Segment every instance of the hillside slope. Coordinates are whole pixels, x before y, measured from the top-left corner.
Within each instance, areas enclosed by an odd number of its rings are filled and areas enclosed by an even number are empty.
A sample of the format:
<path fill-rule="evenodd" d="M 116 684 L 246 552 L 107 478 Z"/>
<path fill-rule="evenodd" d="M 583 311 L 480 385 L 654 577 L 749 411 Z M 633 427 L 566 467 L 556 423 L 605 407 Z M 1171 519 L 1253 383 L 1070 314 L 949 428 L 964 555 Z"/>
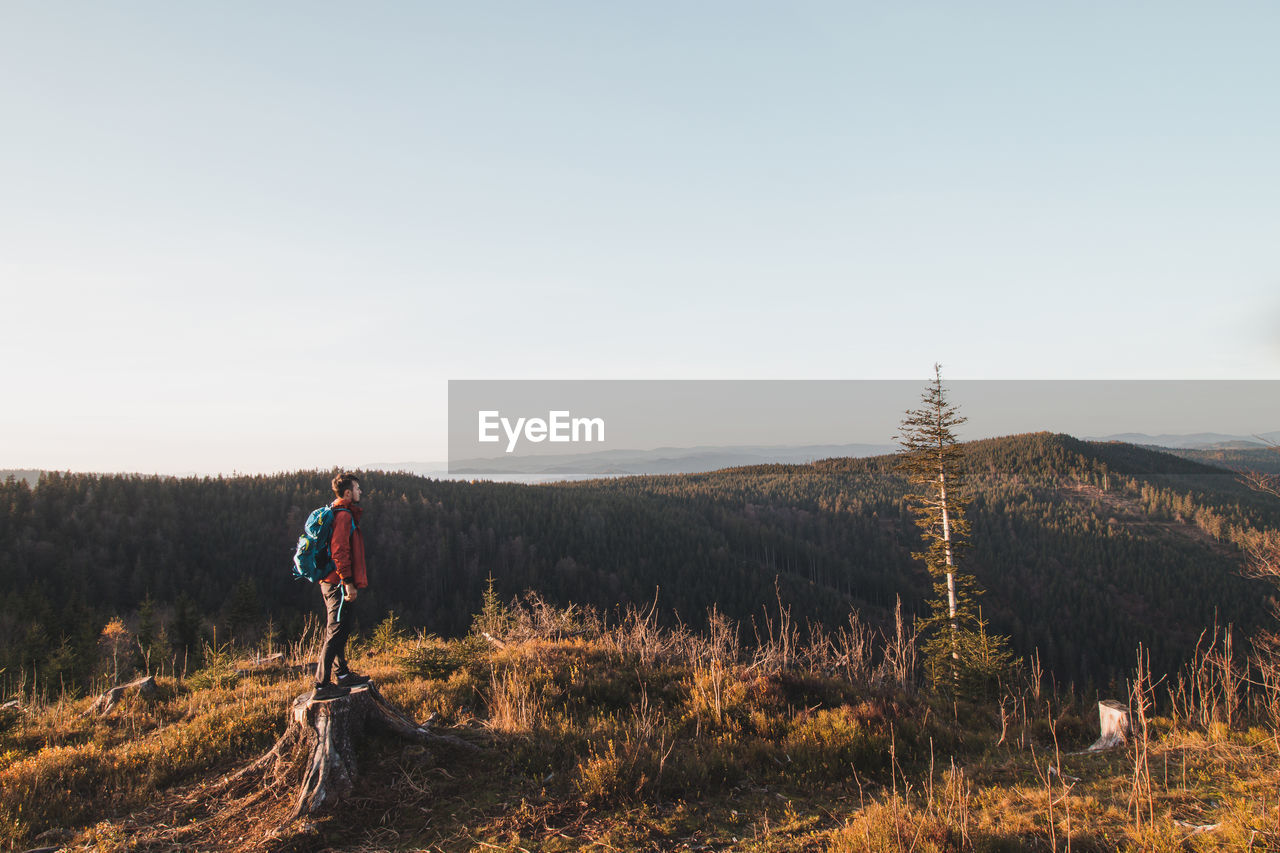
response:
<path fill-rule="evenodd" d="M 374 582 L 359 611 L 368 626 L 393 609 L 406 621 L 448 636 L 463 631 L 490 573 L 504 599 L 531 588 L 555 604 L 575 602 L 602 609 L 657 599 L 660 619 L 700 624 L 712 604 L 742 624 L 746 641 L 778 592 L 797 620 L 841 624 L 852 607 L 883 625 L 899 596 L 909 612 L 920 608 L 930 581 L 910 556 L 917 539 L 902 506 L 904 485 L 889 457 L 736 468 L 696 475 L 634 477 L 536 486 L 438 481 L 370 471 L 366 531 Z M 1160 672 L 1179 664 L 1214 619 L 1251 631 L 1266 621 L 1267 586 L 1240 578 L 1239 537 L 1252 528 L 1280 527 L 1280 509 L 1257 498 L 1222 470 L 1133 446 L 1082 442 L 1063 435 L 1035 434 L 976 442 L 967 446 L 974 490 L 972 547 L 962 560 L 988 589 L 983 608 L 996 630 L 1010 634 L 1022 654 L 1039 649 L 1043 663 L 1061 679 L 1100 685 L 1120 676 L 1141 641 Z M 0 559 L 16 580 L 16 593 L 0 602 L 0 663 L 9 674 L 39 672 L 47 685 L 82 683 L 103 667 L 98 637 L 108 618 L 122 615 L 133 634 L 146 633 L 158 658 L 178 667 L 199 651 L 201 635 L 254 641 L 270 627 L 292 638 L 315 607 L 315 590 L 291 580 L 287 566 L 305 514 L 324 499 L 327 475 L 302 473 L 269 477 L 161 479 L 123 476 L 45 475 L 35 490 L 18 480 L 0 486 Z M 139 610 L 152 599 L 149 631 Z"/>
<path fill-rule="evenodd" d="M 156 697 L 134 697 L 107 715 L 87 714 L 88 699 L 25 708 L 20 719 L 0 717 L 0 850 L 66 844 L 69 849 L 150 853 L 174 851 L 477 851 L 752 851 L 756 853 L 938 853 L 1036 850 L 1157 851 L 1276 849 L 1275 717 L 1242 711 L 1275 706 L 1275 691 L 1177 704 L 1172 715 L 1143 717 L 1142 740 L 1130 748 L 1080 755 L 1097 733 L 1097 712 L 1022 679 L 1010 685 L 1001 706 L 936 703 L 914 689 L 910 674 L 856 653 L 843 655 L 827 642 L 743 650 L 717 633 L 663 632 L 633 620 L 607 629 L 571 613 L 524 613 L 514 622 L 493 611 L 485 624 L 502 642 L 398 637 L 392 629 L 353 650 L 353 665 L 375 677 L 381 692 L 415 718 L 482 748 L 479 753 L 373 735 L 359 744 L 354 791 L 336 810 L 291 822 L 297 778 L 270 785 L 228 786 L 222 781 L 271 749 L 294 697 L 308 689 L 306 676 L 281 666 L 237 674 L 234 661 L 222 657 L 187 679 L 162 679 Z"/>

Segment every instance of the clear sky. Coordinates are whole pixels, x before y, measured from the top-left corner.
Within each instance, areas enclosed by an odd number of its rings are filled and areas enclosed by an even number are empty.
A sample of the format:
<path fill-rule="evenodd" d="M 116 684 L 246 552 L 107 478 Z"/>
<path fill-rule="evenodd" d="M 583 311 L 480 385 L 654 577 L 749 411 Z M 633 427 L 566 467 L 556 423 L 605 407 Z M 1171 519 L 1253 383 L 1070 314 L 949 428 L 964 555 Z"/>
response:
<path fill-rule="evenodd" d="M 922 3 L 606 3 L 32 2 L 0 4 L 0 343 L 6 391 L 0 411 L 0 467 L 157 471 L 260 471 L 444 458 L 448 378 L 927 378 L 936 359 L 951 378 L 1280 378 L 1280 3 Z"/>

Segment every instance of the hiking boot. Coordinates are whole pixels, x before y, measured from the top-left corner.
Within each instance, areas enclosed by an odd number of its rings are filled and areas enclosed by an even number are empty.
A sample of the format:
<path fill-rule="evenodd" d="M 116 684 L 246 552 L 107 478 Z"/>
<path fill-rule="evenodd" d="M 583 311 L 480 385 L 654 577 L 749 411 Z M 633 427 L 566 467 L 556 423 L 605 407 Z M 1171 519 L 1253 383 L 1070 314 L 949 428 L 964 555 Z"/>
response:
<path fill-rule="evenodd" d="M 349 672 L 337 675 L 336 680 L 338 686 L 344 688 L 351 689 L 365 686 L 371 682 L 371 678 L 365 675 L 361 675 L 353 672 Z"/>
<path fill-rule="evenodd" d="M 316 684 L 311 698 L 314 701 L 323 701 L 338 698 L 349 695 L 350 691 L 348 687 L 330 683 Z"/>

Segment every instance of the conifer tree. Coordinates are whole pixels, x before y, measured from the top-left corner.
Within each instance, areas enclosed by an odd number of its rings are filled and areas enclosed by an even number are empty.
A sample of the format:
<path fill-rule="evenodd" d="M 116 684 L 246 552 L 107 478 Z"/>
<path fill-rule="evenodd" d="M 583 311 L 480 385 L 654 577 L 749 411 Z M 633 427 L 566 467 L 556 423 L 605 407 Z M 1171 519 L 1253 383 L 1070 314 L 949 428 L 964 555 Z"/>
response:
<path fill-rule="evenodd" d="M 500 637 L 505 633 L 511 622 L 511 614 L 502 602 L 495 589 L 495 580 L 491 572 L 487 579 L 487 585 L 482 596 L 482 610 L 473 616 L 472 623 L 472 632 Z"/>
<path fill-rule="evenodd" d="M 912 556 L 925 562 L 935 582 L 929 615 L 922 626 L 927 636 L 923 648 L 927 673 L 935 688 L 951 694 L 976 692 L 975 680 L 985 682 L 1013 663 L 1006 639 L 988 633 L 976 610 L 976 598 L 982 593 L 973 575 L 959 569 L 959 555 L 967 544 L 969 526 L 965 513 L 970 498 L 965 479 L 963 452 L 956 435 L 956 428 L 967 421 L 947 399 L 938 364 L 934 364 L 935 376 L 921 396 L 921 407 L 906 411 L 896 438 L 901 447 L 898 467 L 906 476 L 912 490 L 905 496 L 926 547 Z"/>
<path fill-rule="evenodd" d="M 143 654 L 148 655 L 155 641 L 159 626 L 155 607 L 155 603 L 148 592 L 147 596 L 140 606 L 138 614 L 138 626 L 135 637 Z"/>
<path fill-rule="evenodd" d="M 258 596 L 256 586 L 251 578 L 245 577 L 238 582 L 230 594 L 226 607 L 226 622 L 232 638 L 247 641 L 250 632 L 258 623 L 261 617 L 262 609 Z"/>
<path fill-rule="evenodd" d="M 195 602 L 186 592 L 182 592 L 178 597 L 175 607 L 175 614 L 172 621 L 174 650 L 181 655 L 188 655 L 199 651 L 197 645 L 201 637 L 201 619 Z"/>

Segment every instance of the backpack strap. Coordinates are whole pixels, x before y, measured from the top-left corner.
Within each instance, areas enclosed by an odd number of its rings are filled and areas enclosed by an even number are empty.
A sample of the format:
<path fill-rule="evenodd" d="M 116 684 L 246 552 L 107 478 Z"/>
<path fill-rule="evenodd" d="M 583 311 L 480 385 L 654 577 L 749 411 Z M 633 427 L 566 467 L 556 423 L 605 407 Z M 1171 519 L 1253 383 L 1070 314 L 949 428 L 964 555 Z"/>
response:
<path fill-rule="evenodd" d="M 358 523 L 356 522 L 354 514 L 349 507 L 336 507 L 332 508 L 335 515 L 339 512 L 346 512 L 351 516 L 352 528 L 354 530 L 358 530 Z"/>

